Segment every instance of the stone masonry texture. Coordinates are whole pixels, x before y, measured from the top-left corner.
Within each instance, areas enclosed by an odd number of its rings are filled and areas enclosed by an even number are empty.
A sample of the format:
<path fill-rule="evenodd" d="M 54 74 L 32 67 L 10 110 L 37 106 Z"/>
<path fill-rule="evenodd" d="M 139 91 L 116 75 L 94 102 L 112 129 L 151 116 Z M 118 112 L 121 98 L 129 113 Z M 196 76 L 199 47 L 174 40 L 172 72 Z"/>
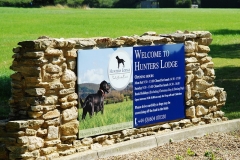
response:
<path fill-rule="evenodd" d="M 133 139 L 152 135 L 170 130 L 181 129 L 196 125 L 201 125 L 223 121 L 227 120 L 220 108 L 225 105 L 227 95 L 223 88 L 218 87 L 214 85 L 215 73 L 212 59 L 208 54 L 212 40 L 212 36 L 210 32 L 206 31 L 177 31 L 171 34 L 159 34 L 152 32 L 147 32 L 140 36 L 123 36 L 116 38 L 103 37 L 91 38 L 79 38 L 61 39 L 42 36 L 36 40 L 24 41 L 18 43 L 18 47 L 13 48 L 13 60 L 11 68 L 14 72 L 11 76 L 12 96 L 9 101 L 10 110 L 9 119 L 0 122 L 0 159 L 7 159 L 14 160 L 18 159 L 29 160 L 50 160 L 60 156 L 64 156 L 121 142 Z M 77 50 L 139 46 L 170 44 L 184 43 L 185 47 L 185 55 L 186 71 L 185 84 L 185 98 L 186 118 L 181 120 L 157 125 L 149 127 L 128 129 L 113 133 L 80 139 L 77 138 L 79 124 L 78 117 L 78 97 L 76 89 L 76 79 L 77 81 L 76 68 Z"/>

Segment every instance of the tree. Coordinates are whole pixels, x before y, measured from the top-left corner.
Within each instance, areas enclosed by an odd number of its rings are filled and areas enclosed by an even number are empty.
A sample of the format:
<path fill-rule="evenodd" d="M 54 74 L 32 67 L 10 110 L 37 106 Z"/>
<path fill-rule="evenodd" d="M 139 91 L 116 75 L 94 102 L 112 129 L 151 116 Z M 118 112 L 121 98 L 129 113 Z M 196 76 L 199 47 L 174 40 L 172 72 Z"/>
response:
<path fill-rule="evenodd" d="M 113 5 L 113 7 L 118 8 L 135 8 L 140 4 L 141 0 L 120 0 L 116 1 Z"/>
<path fill-rule="evenodd" d="M 82 3 L 82 5 L 87 5 L 92 8 L 96 8 L 100 7 L 100 4 L 98 0 L 84 0 Z"/>
<path fill-rule="evenodd" d="M 159 4 L 160 8 L 175 8 L 176 6 L 176 0 L 159 0 Z"/>

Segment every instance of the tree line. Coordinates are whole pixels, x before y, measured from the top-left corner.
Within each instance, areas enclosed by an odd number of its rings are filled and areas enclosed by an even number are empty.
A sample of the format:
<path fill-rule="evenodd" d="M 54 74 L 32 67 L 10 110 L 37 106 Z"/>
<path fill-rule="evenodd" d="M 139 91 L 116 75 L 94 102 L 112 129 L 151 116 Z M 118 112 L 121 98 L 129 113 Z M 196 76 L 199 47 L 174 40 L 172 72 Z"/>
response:
<path fill-rule="evenodd" d="M 148 0 L 1 0 L 0 3 L 0 7 L 32 7 L 53 6 L 58 4 L 63 5 L 64 5 L 75 8 L 77 7 L 86 6 L 92 8 L 136 8 L 140 7 L 140 5 L 141 1 L 146 1 Z M 202 8 L 240 8 L 240 0 L 155 0 L 159 3 L 159 8 L 191 8 L 192 4 L 195 4 Z"/>
<path fill-rule="evenodd" d="M 91 8 L 136 8 L 140 7 L 140 5 L 141 1 L 147 1 L 149 0 L 1 0 L 0 3 L 0 7 L 37 7 L 53 5 L 58 5 L 56 4 L 65 5 L 70 7 L 77 8 L 75 7 L 87 6 Z M 202 8 L 240 8 L 240 0 L 155 0 L 159 3 L 159 8 L 190 8 L 192 4 L 195 4 Z"/>

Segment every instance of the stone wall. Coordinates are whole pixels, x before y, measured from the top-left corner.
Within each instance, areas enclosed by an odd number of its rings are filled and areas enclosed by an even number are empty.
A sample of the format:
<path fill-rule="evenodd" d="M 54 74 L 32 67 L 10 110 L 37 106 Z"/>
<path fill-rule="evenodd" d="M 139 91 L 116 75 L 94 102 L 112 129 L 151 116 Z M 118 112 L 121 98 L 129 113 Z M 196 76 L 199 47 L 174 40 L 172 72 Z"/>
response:
<path fill-rule="evenodd" d="M 8 120 L 0 121 L 0 159 L 15 159 L 48 160 L 56 157 L 63 156 L 116 143 L 146 136 L 152 135 L 171 130 L 181 129 L 195 125 L 202 125 L 227 120 L 220 108 L 226 103 L 226 92 L 221 88 L 214 86 L 214 82 L 215 76 L 212 59 L 208 54 L 210 50 L 209 46 L 212 41 L 211 33 L 207 31 L 200 31 L 186 32 L 177 31 L 176 33 L 170 34 L 160 35 L 153 32 L 147 32 L 140 36 L 124 36 L 112 39 L 107 37 L 58 39 L 44 36 L 40 37 L 36 40 L 19 42 L 17 47 L 13 49 L 13 62 L 11 68 L 15 73 L 11 75 L 12 83 L 12 96 L 9 102 L 11 110 Z M 186 119 L 143 128 L 137 128 L 129 129 L 109 134 L 86 138 L 78 140 L 77 136 L 79 123 L 78 119 L 78 97 L 76 89 L 76 58 L 78 49 L 90 49 L 118 47 L 168 44 L 173 43 L 185 43 L 186 81 L 185 95 L 186 103 Z"/>

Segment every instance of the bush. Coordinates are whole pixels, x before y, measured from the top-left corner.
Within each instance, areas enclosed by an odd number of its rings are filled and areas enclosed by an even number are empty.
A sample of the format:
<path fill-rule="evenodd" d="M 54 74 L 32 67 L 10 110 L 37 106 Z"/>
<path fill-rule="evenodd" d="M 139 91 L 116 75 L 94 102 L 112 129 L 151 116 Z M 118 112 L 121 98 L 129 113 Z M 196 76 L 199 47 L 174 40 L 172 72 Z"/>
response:
<path fill-rule="evenodd" d="M 140 4 L 141 0 L 118 0 L 114 2 L 113 7 L 118 8 L 135 8 Z"/>
<path fill-rule="evenodd" d="M 100 4 L 98 0 L 84 0 L 82 3 L 82 5 L 86 5 L 90 7 L 91 8 L 96 8 L 100 7 Z"/>
<path fill-rule="evenodd" d="M 159 4 L 160 8 L 175 8 L 176 6 L 176 0 L 159 0 Z"/>
<path fill-rule="evenodd" d="M 75 8 L 81 6 L 83 1 L 84 0 L 67 0 L 67 6 Z"/>
<path fill-rule="evenodd" d="M 0 3 L 0 7 L 31 7 L 32 5 L 32 0 L 1 0 Z"/>
<path fill-rule="evenodd" d="M 181 1 L 183 0 L 178 0 L 176 4 L 176 7 L 179 8 L 191 8 L 192 2 L 191 0 L 187 0 Z"/>
<path fill-rule="evenodd" d="M 204 8 L 239 8 L 240 6 L 240 0 L 201 0 L 201 7 Z"/>

